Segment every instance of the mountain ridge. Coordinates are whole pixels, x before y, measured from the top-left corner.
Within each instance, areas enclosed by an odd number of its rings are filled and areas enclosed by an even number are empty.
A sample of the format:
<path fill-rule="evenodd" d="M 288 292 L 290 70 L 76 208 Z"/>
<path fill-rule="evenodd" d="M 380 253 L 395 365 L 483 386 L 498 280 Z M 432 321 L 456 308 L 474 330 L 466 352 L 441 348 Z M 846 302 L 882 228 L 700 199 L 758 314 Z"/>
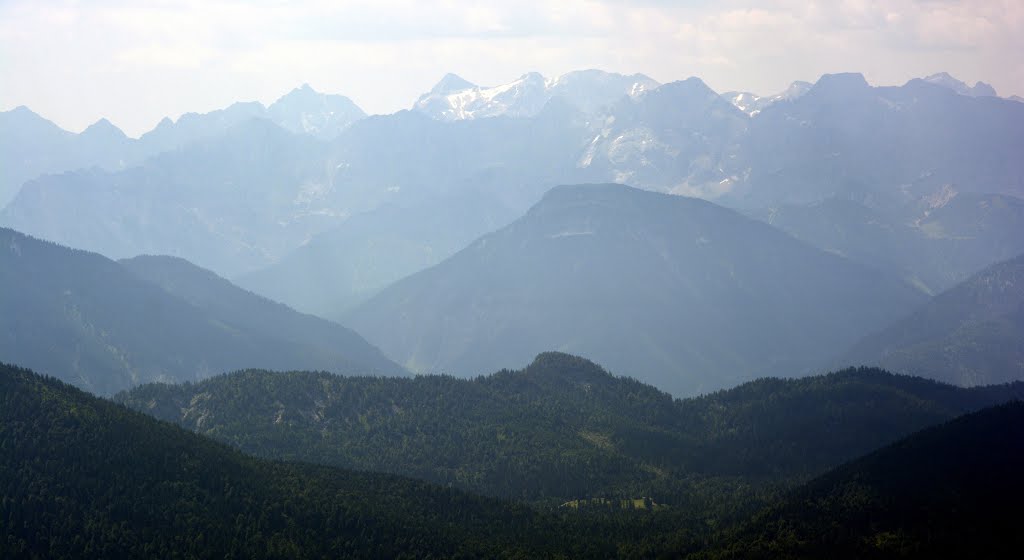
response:
<path fill-rule="evenodd" d="M 453 74 L 447 74 L 428 92 L 421 95 L 413 105 L 413 109 L 439 120 L 464 120 L 500 116 L 524 117 L 536 115 L 546 103 L 556 98 L 565 100 L 584 113 L 592 113 L 616 101 L 619 97 L 639 95 L 643 91 L 656 88 L 659 84 L 645 75 L 635 74 L 630 76 L 593 69 L 570 72 L 549 80 L 537 72 L 530 72 L 511 82 L 493 87 L 480 87 Z"/>
<path fill-rule="evenodd" d="M 151 271 L 149 280 L 144 278 L 145 265 L 163 261 L 151 258 L 129 263 L 130 268 L 94 253 L 70 249 L 7 229 L 0 229 L 0 357 L 6 361 L 16 361 L 104 395 L 147 381 L 195 379 L 221 371 L 259 364 L 280 368 L 302 364 L 311 369 L 328 369 L 344 372 L 374 371 L 383 374 L 405 374 L 403 370 L 349 329 L 299 313 L 245 292 L 190 264 L 178 263 L 178 278 L 193 277 L 191 302 L 184 282 L 178 282 L 178 290 L 184 297 L 172 294 L 173 284 L 156 282 L 162 273 Z M 196 298 L 197 286 L 210 290 L 217 298 Z M 231 306 L 240 302 L 250 306 L 244 309 Z M 283 332 L 282 325 L 287 325 L 291 332 Z"/>
<path fill-rule="evenodd" d="M 414 371 L 471 375 L 510 363 L 523 363 L 540 351 L 551 348 L 581 354 L 679 395 L 717 389 L 768 372 L 795 374 L 802 366 L 786 360 L 813 352 L 837 352 L 862 333 L 857 325 L 879 325 L 895 319 L 894 312 L 924 297 L 885 274 L 813 248 L 773 228 L 706 201 L 644 191 L 620 185 L 584 185 L 553 188 L 519 220 L 476 241 L 439 264 L 397 282 L 343 316 L 345 320 L 394 359 Z M 834 314 L 820 311 L 855 299 L 859 303 Z M 747 340 L 742 350 L 735 347 L 734 340 Z"/>
<path fill-rule="evenodd" d="M 879 331 L 866 336 L 845 353 L 841 360 L 879 366 L 911 374 L 926 374 L 954 384 L 970 386 L 1024 378 L 1024 291 L 1024 254 L 1015 258 L 992 265 L 950 289 L 938 295 L 902 319 Z"/>

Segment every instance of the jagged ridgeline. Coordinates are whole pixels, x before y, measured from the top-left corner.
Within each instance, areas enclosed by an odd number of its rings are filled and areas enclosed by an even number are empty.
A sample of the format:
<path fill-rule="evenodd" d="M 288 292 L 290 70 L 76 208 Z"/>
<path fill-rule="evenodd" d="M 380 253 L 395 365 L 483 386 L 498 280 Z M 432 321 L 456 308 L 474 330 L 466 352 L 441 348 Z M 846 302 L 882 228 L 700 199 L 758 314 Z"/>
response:
<path fill-rule="evenodd" d="M 988 96 L 974 97 L 946 79 L 913 80 L 900 87 L 873 87 L 858 74 L 827 75 L 751 106 L 747 95 L 720 95 L 696 78 L 661 85 L 648 78 L 586 71 L 547 80 L 533 74 L 491 90 L 450 75 L 416 103 L 416 110 L 366 117 L 345 98 L 298 89 L 267 110 L 257 103 L 238 103 L 219 111 L 167 120 L 135 142 L 103 122 L 76 136 L 24 108 L 0 113 L 0 208 L 0 223 L 31 234 L 118 258 L 144 254 L 175 254 L 232 279 L 278 264 L 319 234 L 332 232 L 351 216 L 394 204 L 410 209 L 439 196 L 487 193 L 494 207 L 508 206 L 511 216 L 520 215 L 552 185 L 616 181 L 655 191 L 701 196 L 752 211 L 818 247 L 892 266 L 938 293 L 988 264 L 1024 252 L 1020 210 L 1024 103 Z M 458 249 L 445 243 L 455 235 L 483 236 L 494 225 L 481 220 L 455 223 L 425 240 L 418 226 L 394 242 L 396 247 L 428 245 L 432 265 Z M 257 280 L 271 297 L 292 296 L 286 303 L 301 308 L 309 297 L 300 291 Z M 342 296 L 365 298 L 357 281 L 352 292 L 316 297 L 322 315 Z M 976 216 L 984 236 L 956 228 L 957 216 Z M 410 252 L 392 269 L 405 271 L 426 259 Z M 371 233 L 390 242 L 390 223 Z M 863 232 L 886 242 L 865 245 Z M 279 269 L 269 273 L 287 283 L 289 276 Z"/>
<path fill-rule="evenodd" d="M 589 535 L 573 531 L 553 518 L 520 506 L 394 476 L 254 459 L 224 445 L 90 395 L 57 380 L 0 363 L 0 558 L 382 558 L 612 556 L 616 549 L 597 532 Z"/>
<path fill-rule="evenodd" d="M 0 207 L 5 206 L 25 182 L 42 175 L 77 169 L 98 168 L 113 171 L 135 166 L 154 156 L 221 134 L 232 127 L 253 119 L 267 119 L 283 129 L 326 139 L 335 137 L 350 124 L 366 116 L 364 112 L 345 96 L 316 93 L 307 85 L 302 85 L 267 107 L 257 102 L 237 102 L 226 108 L 204 114 L 186 113 L 175 121 L 165 117 L 155 128 L 136 139 L 131 138 L 106 119 L 101 119 L 78 134 L 64 130 L 23 106 L 0 113 L 0 196 Z"/>
<path fill-rule="evenodd" d="M 146 385 L 115 397 L 119 402 L 261 456 L 306 461 L 403 474 L 488 495 L 554 503 L 593 497 L 647 498 L 675 507 L 705 508 L 735 489 L 735 479 L 788 481 L 816 474 L 914 431 L 970 411 L 1024 396 L 1024 383 L 965 389 L 917 378 L 893 375 L 876 369 L 851 369 L 829 375 L 792 380 L 764 379 L 704 397 L 681 400 L 632 379 L 617 377 L 585 359 L 558 353 L 544 353 L 525 369 L 466 380 L 445 376 L 402 378 L 341 377 L 323 373 L 244 371 L 183 385 Z"/>

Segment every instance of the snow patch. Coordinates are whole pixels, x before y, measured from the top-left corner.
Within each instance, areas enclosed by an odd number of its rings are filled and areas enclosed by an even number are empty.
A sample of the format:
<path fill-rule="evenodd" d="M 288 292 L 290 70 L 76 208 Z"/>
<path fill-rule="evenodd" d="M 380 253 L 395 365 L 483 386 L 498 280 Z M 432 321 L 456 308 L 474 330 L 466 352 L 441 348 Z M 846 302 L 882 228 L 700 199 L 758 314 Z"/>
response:
<path fill-rule="evenodd" d="M 593 235 L 595 232 L 592 230 L 567 230 L 559 233 L 547 235 L 547 239 L 554 239 L 566 237 L 582 236 Z"/>

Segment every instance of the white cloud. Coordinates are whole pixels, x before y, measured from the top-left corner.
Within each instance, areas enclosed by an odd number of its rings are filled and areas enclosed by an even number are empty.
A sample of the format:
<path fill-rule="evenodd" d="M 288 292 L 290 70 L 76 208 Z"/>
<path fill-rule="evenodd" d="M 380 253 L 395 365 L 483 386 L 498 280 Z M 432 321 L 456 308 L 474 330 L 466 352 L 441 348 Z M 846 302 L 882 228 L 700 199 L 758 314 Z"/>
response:
<path fill-rule="evenodd" d="M 452 71 L 483 84 L 497 84 L 534 69 L 550 76 L 588 66 L 623 72 L 645 72 L 664 82 L 697 74 L 717 90 L 744 89 L 769 94 L 796 79 L 813 80 L 826 72 L 863 71 L 872 83 L 897 83 L 943 69 L 965 80 L 991 81 L 1002 94 L 1024 94 L 1024 3 L 1014 0 L 897 0 L 668 2 L 607 0 L 439 2 L 314 0 L 304 2 L 219 0 L 146 2 L 119 0 L 0 1 L 0 70 L 4 78 L 0 108 L 25 104 L 70 129 L 80 129 L 104 115 L 134 135 L 152 127 L 162 116 L 216 109 L 236 100 L 257 99 L 267 103 L 304 81 L 321 90 L 346 94 L 370 112 L 389 112 L 406 107 L 444 73 Z"/>

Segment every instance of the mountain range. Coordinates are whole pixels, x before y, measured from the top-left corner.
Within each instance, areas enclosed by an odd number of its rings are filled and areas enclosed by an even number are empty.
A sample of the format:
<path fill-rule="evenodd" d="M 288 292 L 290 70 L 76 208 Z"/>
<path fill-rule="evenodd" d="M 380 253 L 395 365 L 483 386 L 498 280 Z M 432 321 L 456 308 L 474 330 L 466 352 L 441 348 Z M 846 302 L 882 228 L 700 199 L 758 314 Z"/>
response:
<path fill-rule="evenodd" d="M 715 91 L 697 77 L 661 84 L 646 76 L 584 70 L 549 79 L 534 72 L 493 88 L 448 73 L 406 111 L 369 117 L 348 98 L 299 87 L 268 106 L 253 101 L 169 120 L 134 140 L 104 118 L 76 135 L 21 107 L 0 114 L 0 558 L 859 558 L 1014 557 L 1024 542 L 1018 527 L 1024 455 L 1024 105 L 980 81 L 972 87 L 942 72 L 895 87 L 873 87 L 860 73 L 829 74 L 773 95 Z"/>
<path fill-rule="evenodd" d="M 223 135 L 198 141 L 178 150 L 163 153 L 138 166 L 113 173 L 92 169 L 45 176 L 28 183 L 4 212 L 6 226 L 23 232 L 77 248 L 98 252 L 114 259 L 146 254 L 175 255 L 228 276 L 264 266 L 308 237 L 343 220 L 319 204 L 318 194 L 327 189 L 324 166 L 315 160 L 325 151 L 323 143 L 309 136 L 296 136 L 265 120 L 252 118 L 229 128 Z M 295 190 L 283 189 L 283 185 L 295 185 Z"/>
<path fill-rule="evenodd" d="M 787 209 L 820 221 L 815 205 L 834 199 L 854 203 L 895 226 L 896 248 L 919 243 L 914 237 L 944 235 L 918 221 L 951 191 L 960 199 L 941 207 L 944 213 L 971 212 L 970 198 L 1000 196 L 1012 207 L 1024 193 L 1018 148 L 1024 141 L 1024 104 L 996 97 L 959 95 L 947 86 L 917 79 L 899 87 L 870 87 L 861 75 L 826 75 L 809 87 L 800 83 L 752 117 L 696 79 L 657 85 L 638 77 L 586 71 L 539 82 L 546 92 L 533 109 L 465 120 L 434 119 L 419 109 L 355 120 L 360 113 L 344 111 L 345 102 L 301 87 L 267 109 L 257 104 L 238 104 L 218 112 L 170 121 L 137 141 L 123 138 L 117 142 L 153 146 L 149 158 L 130 157 L 62 131 L 39 118 L 0 136 L 13 144 L 17 161 L 3 167 L 27 181 L 18 197 L 0 213 L 1 224 L 39 237 L 119 258 L 149 253 L 177 255 L 231 278 L 241 278 L 276 264 L 321 234 L 341 226 L 344 221 L 388 205 L 403 208 L 460 205 L 460 199 L 487 199 L 500 219 L 438 233 L 437 239 L 470 239 L 522 214 L 553 185 L 587 182 L 623 182 L 650 190 L 702 196 L 762 217 Z M 1019 253 L 1013 232 L 1024 226 L 1010 214 L 978 222 L 986 236 L 1009 239 L 1008 248 L 978 252 L 979 243 L 941 243 L 940 256 L 910 260 L 904 275 L 937 294 L 990 263 Z M 28 166 L 67 151 L 47 131 L 96 147 L 97 155 L 77 162 Z M 852 255 L 856 247 L 833 247 L 827 233 L 821 241 L 795 225 L 788 231 L 815 245 Z M 433 92 L 489 91 L 448 75 Z M 867 264 L 909 260 L 882 246 Z M 393 268 L 401 273 L 419 268 L 425 261 L 411 257 Z M 382 286 L 333 299 L 355 302 Z M 109 126 L 100 126 L 88 136 L 117 138 Z M 331 112 L 347 116 L 333 125 L 319 124 Z M 3 114 L 2 123 L 29 112 L 17 110 Z M 601 103 L 575 95 L 573 91 L 594 93 Z M 404 236 L 395 243 L 412 246 L 417 240 Z M 955 263 L 944 274 L 943 260 Z M 35 174 L 67 171 L 35 179 Z M 427 217 L 413 231 L 426 229 Z M 102 169 L 73 170 L 94 164 Z"/>
<path fill-rule="evenodd" d="M 135 166 L 158 154 L 179 149 L 192 143 L 221 134 L 236 125 L 254 118 L 267 119 L 290 132 L 308 134 L 327 139 L 333 138 L 353 122 L 365 117 L 365 113 L 345 96 L 317 93 L 306 84 L 265 107 L 257 102 L 238 102 L 227 108 L 204 114 L 186 113 L 174 121 L 166 117 L 152 130 L 135 139 L 130 138 L 106 119 L 101 119 L 79 134 L 66 131 L 23 106 L 0 113 L 0 209 L 12 200 L 25 182 L 43 175 L 96 167 L 104 170 L 115 171 Z"/>
<path fill-rule="evenodd" d="M 362 119 L 329 144 L 308 135 L 295 135 L 264 119 L 250 119 L 230 127 L 223 134 L 150 159 L 137 167 L 113 173 L 93 170 L 46 176 L 26 184 L 16 199 L 0 213 L 1 223 L 23 232 L 116 258 L 145 254 L 177 255 L 228 277 L 237 277 L 269 266 L 314 237 L 343 223 L 348 218 L 386 205 L 411 206 L 445 195 L 457 204 L 459 195 L 471 190 L 470 198 L 488 197 L 496 208 L 521 209 L 535 200 L 547 185 L 572 173 L 574 145 L 582 141 L 581 132 L 571 124 L 574 114 L 569 107 L 553 108 L 529 119 L 487 119 L 442 124 L 416 112 Z M 452 157 L 453 150 L 467 156 Z"/>
<path fill-rule="evenodd" d="M 642 78 L 586 70 L 552 80 L 534 79 L 545 92 L 531 110 L 497 111 L 493 117 L 453 121 L 416 110 L 361 119 L 340 100 L 300 88 L 265 110 L 258 104 L 238 104 L 218 112 L 167 122 L 138 140 L 122 138 L 116 142 L 152 146 L 136 157 L 62 131 L 34 116 L 31 126 L 5 128 L 4 122 L 29 114 L 24 108 L 2 114 L 0 126 L 17 160 L 4 167 L 25 183 L 19 196 L 0 213 L 0 223 L 33 235 L 118 258 L 148 253 L 177 255 L 231 278 L 240 278 L 282 261 L 288 254 L 349 219 L 388 205 L 404 208 L 458 203 L 461 196 L 489 199 L 504 223 L 523 213 L 553 185 L 589 182 L 623 182 L 650 190 L 705 197 L 759 216 L 790 208 L 815 216 L 816 204 L 833 199 L 852 202 L 895 224 L 897 235 L 928 236 L 939 230 L 915 231 L 928 206 L 953 191 L 962 199 L 942 208 L 950 214 L 971 197 L 1000 196 L 1012 206 L 1024 194 L 1018 149 L 1024 140 L 1024 104 L 996 97 L 959 95 L 947 86 L 917 79 L 899 87 L 872 87 L 859 75 L 825 75 L 810 87 L 800 83 L 752 117 L 695 78 L 659 85 Z M 980 244 L 946 243 L 937 258 L 957 262 L 944 277 L 935 259 L 913 259 L 907 277 L 917 279 L 933 294 L 948 288 L 990 263 L 1019 253 L 1015 246 L 971 259 Z M 96 156 L 53 163 L 65 136 L 96 149 Z M 439 239 L 470 238 L 487 233 L 495 224 L 482 219 L 475 227 L 437 234 Z M 433 92 L 491 92 L 448 75 Z M 1024 224 L 998 217 L 987 235 L 1008 238 Z M 88 135 L 113 142 L 120 137 L 104 124 Z M 881 254 L 868 264 L 906 261 L 903 254 Z M 414 270 L 424 261 L 411 258 L 394 269 Z M 801 236 L 799 223 L 791 232 L 820 247 L 830 241 Z M 331 125 L 320 123 L 331 113 L 348 116 Z M 600 102 L 573 93 L 592 92 Z M 894 247 L 917 243 L 900 238 Z M 66 172 L 37 178 L 38 173 Z"/>
<path fill-rule="evenodd" d="M 301 87 L 265 110 L 260 104 L 236 104 L 223 111 L 181 119 L 145 141 L 126 139 L 107 122 L 75 137 L 105 155 L 101 142 L 177 146 L 121 170 L 85 169 L 31 179 L 0 215 L 0 222 L 25 233 L 119 259 L 154 253 L 184 258 L 263 295 L 331 320 L 367 320 L 357 327 L 400 362 L 418 371 L 449 370 L 465 376 L 527 361 L 538 352 L 551 349 L 579 352 L 681 394 L 723 387 L 760 374 L 792 375 L 811 371 L 923 301 L 921 295 L 890 301 L 893 292 L 883 289 L 876 304 L 891 314 L 824 328 L 790 307 L 769 312 L 765 303 L 719 313 L 706 300 L 713 293 L 771 298 L 782 294 L 753 275 L 739 284 L 721 265 L 701 261 L 706 278 L 691 277 L 701 268 L 675 263 L 634 262 L 642 253 L 623 255 L 603 246 L 557 258 L 548 268 L 556 272 L 566 262 L 629 263 L 662 282 L 685 277 L 697 286 L 690 292 L 666 288 L 651 308 L 677 305 L 674 316 L 638 322 L 637 332 L 621 341 L 644 355 L 636 361 L 610 356 L 610 345 L 593 338 L 623 331 L 609 326 L 637 311 L 608 311 L 571 335 L 552 309 L 545 326 L 521 325 L 501 302 L 445 310 L 445 320 L 461 323 L 446 340 L 431 340 L 424 322 L 434 303 L 417 301 L 397 319 L 381 309 L 361 316 L 373 297 L 385 298 L 429 270 L 447 270 L 456 253 L 472 254 L 475 241 L 527 215 L 553 185 L 615 180 L 650 190 L 715 198 L 820 250 L 785 264 L 801 282 L 816 276 L 813 264 L 823 251 L 928 295 L 946 291 L 990 264 L 1024 253 L 1024 188 L 1017 148 L 1024 143 L 1024 105 L 998 97 L 962 95 L 945 80 L 914 80 L 901 87 L 873 87 L 857 74 L 826 75 L 810 86 L 799 84 L 752 116 L 696 78 L 659 85 L 634 77 L 587 71 L 544 81 L 544 101 L 536 111 L 463 119 L 433 118 L 419 109 L 363 118 L 356 112 L 335 122 L 336 137 L 322 116 L 345 115 L 348 102 Z M 593 282 L 552 274 L 508 285 L 509 294 L 570 292 L 562 300 L 602 302 L 601 295 L 569 287 Z M 600 205 L 581 206 L 573 220 L 586 224 L 614 218 L 640 223 L 654 207 L 638 210 L 625 203 L 618 218 Z M 489 91 L 447 75 L 433 92 Z M 547 243 L 535 243 L 515 258 L 544 261 Z M 760 256 L 745 254 L 719 257 L 730 266 L 751 266 Z M 20 143 L 45 153 L 47 133 Z M 492 273 L 464 273 L 467 293 L 489 289 L 465 278 Z M 854 296 L 855 318 L 875 310 Z M 617 281 L 639 286 L 639 281 L 616 269 Z M 782 328 L 764 329 L 771 316 L 784 317 Z M 726 319 L 734 312 L 752 323 L 737 326 Z M 737 336 L 759 342 L 735 351 Z M 688 333 L 682 340 L 669 338 L 668 326 Z M 573 92 L 593 92 L 602 102 L 577 97 Z M 721 227 L 745 231 L 730 216 Z M 702 225 L 699 237 L 720 228 L 711 223 Z M 804 328 L 813 334 L 803 345 L 796 342 Z M 587 235 L 560 242 L 586 244 Z M 181 126 L 182 145 L 169 133 Z M 701 381 L 676 386 L 681 378 Z M 21 109 L 3 116 L 27 116 Z M 683 276 L 666 275 L 674 266 Z"/>
<path fill-rule="evenodd" d="M 743 152 L 737 156 L 747 174 L 744 181 L 729 193 L 735 204 L 751 208 L 814 202 L 831 197 L 847 198 L 875 206 L 901 205 L 933 197 L 951 185 L 958 192 L 1003 194 L 1020 197 L 1023 192 L 1016 149 L 1024 142 L 1024 133 L 1017 124 L 1024 118 L 1024 104 L 999 98 L 965 96 L 923 80 L 913 80 L 900 87 L 871 87 L 861 74 L 825 75 L 804 94 L 789 102 L 772 104 L 750 121 L 749 133 L 743 141 Z"/>

